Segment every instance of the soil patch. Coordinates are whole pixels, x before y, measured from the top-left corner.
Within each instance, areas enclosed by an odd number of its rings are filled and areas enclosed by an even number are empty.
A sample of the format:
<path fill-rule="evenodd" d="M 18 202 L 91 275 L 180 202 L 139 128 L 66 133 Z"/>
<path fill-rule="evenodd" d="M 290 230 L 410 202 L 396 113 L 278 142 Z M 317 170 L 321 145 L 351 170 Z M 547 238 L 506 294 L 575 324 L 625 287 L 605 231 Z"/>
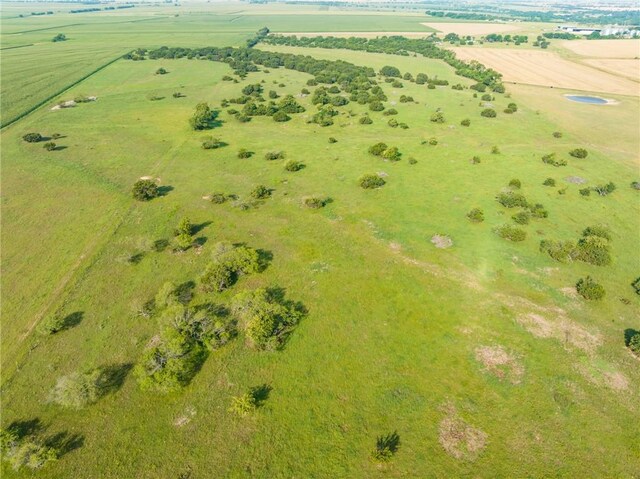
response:
<path fill-rule="evenodd" d="M 453 242 L 451 238 L 445 235 L 435 235 L 431 238 L 431 242 L 436 246 L 434 247 L 441 249 L 445 249 L 449 248 L 453 246 Z"/>
<path fill-rule="evenodd" d="M 501 379 L 507 379 L 513 384 L 520 384 L 524 372 L 524 368 L 515 355 L 508 352 L 501 346 L 482 346 L 475 349 L 475 359 L 484 366 L 486 371 Z"/>
<path fill-rule="evenodd" d="M 487 434 L 481 430 L 473 427 L 464 421 L 458 414 L 454 406 L 450 405 L 445 407 L 446 415 L 439 424 L 439 442 L 448 454 L 459 460 L 474 461 L 487 444 Z"/>

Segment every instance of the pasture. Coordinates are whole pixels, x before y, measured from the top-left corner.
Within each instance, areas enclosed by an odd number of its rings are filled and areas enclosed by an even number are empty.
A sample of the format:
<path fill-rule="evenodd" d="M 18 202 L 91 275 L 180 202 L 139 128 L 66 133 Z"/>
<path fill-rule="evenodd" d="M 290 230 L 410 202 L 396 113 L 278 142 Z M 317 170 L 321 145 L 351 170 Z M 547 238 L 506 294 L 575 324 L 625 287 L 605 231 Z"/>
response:
<path fill-rule="evenodd" d="M 3 120 L 45 101 L 41 107 L 2 130 L 2 427 L 14 424 L 60 447 L 62 456 L 36 473 L 41 478 L 312 477 L 632 477 L 640 467 L 638 361 L 624 345 L 624 330 L 639 329 L 640 301 L 631 284 L 640 272 L 637 250 L 640 204 L 631 183 L 638 180 L 638 97 L 611 93 L 621 104 L 605 108 L 563 102 L 560 90 L 515 84 L 485 100 L 444 62 L 432 59 L 342 50 L 256 45 L 255 49 L 343 61 L 379 70 L 390 65 L 415 78 L 419 72 L 449 84 L 432 87 L 402 78 L 395 85 L 376 74 L 390 115 L 354 101 L 339 107 L 331 125 L 314 124 L 313 76 L 295 70 L 262 66 L 241 79 L 227 63 L 185 58 L 133 61 L 115 57 L 139 47 L 241 45 L 265 24 L 274 31 L 413 32 L 424 17 L 392 14 L 342 15 L 309 7 L 238 4 L 189 7 L 157 7 L 157 19 L 132 23 L 142 12 L 118 13 L 126 28 L 100 22 L 106 14 L 73 16 L 76 26 L 66 26 L 68 58 L 54 44 L 13 49 L 3 60 Z M 141 389 L 132 369 L 158 332 L 157 318 L 140 315 L 140 309 L 168 280 L 183 287 L 192 304 L 229 312 L 235 294 L 272 286 L 288 299 L 301 302 L 307 311 L 280 351 L 251 350 L 244 328 L 222 348 L 211 351 L 184 389 L 165 395 Z M 225 292 L 203 291 L 200 276 L 222 240 L 259 249 L 265 269 L 242 277 Z M 606 224 L 611 236 L 613 262 L 603 267 L 579 261 L 559 262 L 540 250 L 540 240 L 577 240 L 586 227 Z M 75 411 L 51 402 L 51 391 L 61 376 L 101 367 L 116 372 L 117 380 L 96 403 Z M 289 94 L 306 110 L 281 123 L 266 115 L 241 122 L 232 111 L 242 104 L 221 105 L 254 84 L 281 98 Z M 495 234 L 518 210 L 499 205 L 495 196 L 514 189 L 520 179 L 519 192 L 548 211 L 548 218 L 531 218 L 524 241 L 511 242 Z M 473 48 L 490 65 L 527 83 L 537 83 L 530 63 L 550 57 L 501 57 L 487 49 Z M 145 203 L 131 198 L 132 184 L 145 176 L 161 179 L 162 195 Z M 243 418 L 230 411 L 232 399 L 255 387 L 264 392 L 259 407 Z M 194 131 L 188 121 L 200 101 L 220 112 L 212 130 Z M 377 438 L 397 432 L 400 445 L 390 461 L 380 464 L 371 458 Z M 608 291 L 602 301 L 587 301 L 576 293 L 575 282 L 590 274 Z M 194 244 L 183 252 L 174 249 L 176 225 L 186 216 L 194 226 Z M 55 151 L 22 139 L 29 132 L 60 135 Z M 70 319 L 63 331 L 43 336 L 38 326 L 53 315 Z M 389 161 L 368 152 L 379 141 L 399 148 L 400 161 Z M 610 182 L 618 186 L 611 195 L 582 195 L 579 189 Z M 358 185 L 363 174 L 376 174 L 387 182 L 382 188 L 367 190 Z M 98 100 L 51 112 L 56 102 L 91 95 Z M 67 65 L 68 77 L 45 76 L 47 54 L 60 72 Z M 609 75 L 589 84 L 571 83 L 570 90 L 607 87 Z M 259 184 L 268 187 L 271 197 L 253 201 L 249 193 Z M 3 463 L 2 477 L 32 477 Z M 485 221 L 474 223 L 466 216 L 473 208 L 483 209 Z M 205 199 L 215 192 L 234 196 L 220 205 Z M 568 164 L 558 167 L 541 162 L 551 152 Z M 203 149 L 202 143 L 213 135 L 223 143 L 218 149 Z M 567 153 L 578 146 L 588 149 L 588 158 L 576 159 Z M 326 200 L 321 209 L 307 207 L 309 196 Z M 297 172 L 284 168 L 289 159 L 304 163 Z M 434 246 L 434 237 L 449 238 L 448 249 Z M 16 83 L 21 71 L 28 71 L 34 82 Z M 285 159 L 266 160 L 266 153 L 284 151 Z M 113 62 L 79 82 L 81 77 L 113 58 Z M 497 112 L 495 119 L 480 116 L 489 106 Z M 15 31 L 21 19 L 2 20 Z M 627 94 L 628 84 L 610 83 Z M 239 159 L 241 148 L 254 154 Z M 503 113 L 514 102 L 517 111 Z"/>

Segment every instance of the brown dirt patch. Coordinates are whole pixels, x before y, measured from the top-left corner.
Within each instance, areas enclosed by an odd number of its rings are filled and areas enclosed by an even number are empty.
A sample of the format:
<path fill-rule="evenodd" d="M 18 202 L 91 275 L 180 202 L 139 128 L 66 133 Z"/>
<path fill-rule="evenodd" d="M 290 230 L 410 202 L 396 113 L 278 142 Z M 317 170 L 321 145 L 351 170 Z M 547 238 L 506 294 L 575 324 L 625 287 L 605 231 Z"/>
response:
<path fill-rule="evenodd" d="M 439 442 L 448 454 L 459 460 L 473 461 L 477 458 L 486 445 L 488 437 L 486 433 L 479 429 L 473 427 L 464 421 L 458 414 L 454 406 L 450 405 L 445 407 L 446 415 L 439 424 Z"/>
<path fill-rule="evenodd" d="M 562 314 L 547 315 L 546 317 L 541 314 L 531 312 L 517 316 L 516 320 L 520 324 L 528 331 L 536 337 L 554 339 L 561 342 L 566 346 L 570 346 L 584 351 L 591 354 L 595 352 L 601 342 L 600 335 L 591 333 Z"/>
<path fill-rule="evenodd" d="M 434 247 L 441 249 L 445 249 L 449 248 L 453 246 L 453 242 L 451 238 L 445 235 L 435 235 L 431 238 L 431 242 L 436 246 Z"/>
<path fill-rule="evenodd" d="M 420 24 L 445 34 L 452 33 L 456 33 L 460 35 L 484 35 L 492 33 L 498 33 L 516 31 L 523 29 L 523 25 L 519 24 L 493 23 L 447 23 L 428 22 Z"/>
<path fill-rule="evenodd" d="M 572 90 L 609 93 L 636 96 L 640 96 L 640 89 L 637 82 L 562 58 L 554 52 L 524 49 L 520 50 L 512 49 L 485 48 L 473 47 L 458 47 L 453 49 L 459 58 L 466 61 L 476 60 L 502 73 L 504 81 L 516 83 L 568 89 Z"/>
<path fill-rule="evenodd" d="M 565 182 L 566 181 L 573 184 L 583 184 L 587 182 L 587 180 L 581 177 L 577 176 L 569 176 L 565 178 Z"/>
<path fill-rule="evenodd" d="M 617 391 L 624 391 L 628 389 L 629 385 L 629 381 L 625 375 L 619 372 L 605 372 L 603 375 L 604 382 L 608 387 Z"/>
<path fill-rule="evenodd" d="M 487 371 L 500 379 L 507 379 L 513 384 L 520 384 L 524 372 L 524 368 L 515 355 L 508 352 L 501 346 L 482 346 L 475 349 L 475 359 L 482 364 Z"/>

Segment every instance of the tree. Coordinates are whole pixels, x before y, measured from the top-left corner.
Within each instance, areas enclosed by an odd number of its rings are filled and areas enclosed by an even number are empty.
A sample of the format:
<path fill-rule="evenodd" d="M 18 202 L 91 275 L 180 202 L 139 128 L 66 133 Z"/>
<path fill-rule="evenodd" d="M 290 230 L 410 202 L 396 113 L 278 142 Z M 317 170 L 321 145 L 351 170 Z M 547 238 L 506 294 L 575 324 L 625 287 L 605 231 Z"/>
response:
<path fill-rule="evenodd" d="M 391 66 L 385 66 L 380 69 L 380 74 L 387 77 L 400 78 L 401 74 L 398 68 Z"/>
<path fill-rule="evenodd" d="M 465 126 L 466 127 L 470 126 L 471 121 L 469 120 L 471 119 L 463 119 L 461 122 L 461 126 Z"/>
<path fill-rule="evenodd" d="M 194 114 L 189 121 L 189 122 L 193 130 L 201 130 L 213 128 L 215 122 L 218 115 L 218 112 L 210 108 L 207 103 L 202 102 L 202 103 L 197 104 Z"/>
<path fill-rule="evenodd" d="M 483 222 L 484 220 L 484 215 L 483 211 L 479 208 L 473 208 L 467 215 L 468 219 L 472 222 L 476 223 Z"/>
<path fill-rule="evenodd" d="M 161 67 L 160 68 L 156 70 L 155 74 L 158 75 L 163 75 L 168 73 L 168 72 L 165 68 Z"/>
<path fill-rule="evenodd" d="M 52 38 L 52 42 L 57 42 L 66 41 L 67 39 L 65 34 L 61 33 L 58 34 Z"/>
<path fill-rule="evenodd" d="M 53 447 L 43 445 L 29 437 L 20 437 L 16 431 L 11 429 L 5 430 L 0 430 L 0 451 L 2 459 L 10 463 L 14 470 L 19 470 L 25 467 L 32 469 L 39 469 L 49 462 L 54 461 L 58 458 L 59 452 Z"/>
<path fill-rule="evenodd" d="M 418 73 L 416 76 L 416 84 L 422 85 L 428 82 L 428 77 L 426 74 L 422 73 Z"/>
<path fill-rule="evenodd" d="M 373 189 L 381 187 L 386 183 L 383 178 L 376 174 L 366 174 L 361 176 L 358 182 L 360 186 L 364 189 Z"/>
<path fill-rule="evenodd" d="M 603 286 L 597 283 L 589 276 L 585 278 L 581 278 L 576 284 L 576 289 L 579 294 L 588 300 L 599 300 L 603 298 L 606 294 Z"/>
<path fill-rule="evenodd" d="M 100 371 L 97 369 L 84 373 L 75 372 L 66 376 L 60 377 L 50 394 L 50 400 L 55 403 L 65 407 L 76 409 L 80 409 L 94 402 L 99 398 L 100 392 L 99 383 Z"/>
<path fill-rule="evenodd" d="M 376 156 L 381 156 L 384 151 L 388 148 L 387 144 L 383 143 L 384 142 L 380 142 L 373 145 L 368 149 L 369 153 Z"/>
<path fill-rule="evenodd" d="M 586 158 L 588 156 L 588 152 L 586 149 L 582 148 L 577 148 L 575 149 L 574 149 L 569 152 L 570 156 L 577 158 L 582 159 Z"/>
<path fill-rule="evenodd" d="M 241 159 L 245 159 L 250 158 L 253 154 L 254 153 L 244 148 L 242 148 L 238 151 L 237 156 L 237 157 Z"/>
<path fill-rule="evenodd" d="M 490 108 L 486 108 L 481 112 L 481 116 L 488 118 L 494 118 L 498 115 L 497 114 L 495 110 Z"/>
<path fill-rule="evenodd" d="M 285 122 L 290 120 L 291 118 L 288 114 L 281 110 L 275 113 L 274 113 L 272 117 L 274 121 L 279 122 Z"/>
<path fill-rule="evenodd" d="M 293 160 L 288 160 L 285 164 L 285 170 L 291 172 L 295 172 L 300 170 L 304 168 L 304 164 L 301 162 Z"/>
<path fill-rule="evenodd" d="M 255 199 L 265 199 L 270 197 L 271 195 L 271 190 L 264 185 L 258 185 L 254 187 L 250 193 L 250 196 Z"/>
<path fill-rule="evenodd" d="M 441 112 L 437 112 L 433 114 L 432 114 L 430 118 L 430 121 L 436 123 L 443 123 L 445 122 L 445 118 L 443 114 Z"/>
<path fill-rule="evenodd" d="M 45 144 L 44 142 L 43 148 L 48 151 L 52 151 L 56 150 L 57 146 L 55 142 L 46 142 Z"/>
<path fill-rule="evenodd" d="M 39 133 L 27 133 L 22 137 L 24 141 L 32 143 L 41 141 L 45 138 Z"/>
<path fill-rule="evenodd" d="M 132 189 L 132 195 L 136 200 L 143 201 L 148 201 L 159 196 L 159 192 L 157 184 L 151 180 L 138 180 L 134 185 Z"/>

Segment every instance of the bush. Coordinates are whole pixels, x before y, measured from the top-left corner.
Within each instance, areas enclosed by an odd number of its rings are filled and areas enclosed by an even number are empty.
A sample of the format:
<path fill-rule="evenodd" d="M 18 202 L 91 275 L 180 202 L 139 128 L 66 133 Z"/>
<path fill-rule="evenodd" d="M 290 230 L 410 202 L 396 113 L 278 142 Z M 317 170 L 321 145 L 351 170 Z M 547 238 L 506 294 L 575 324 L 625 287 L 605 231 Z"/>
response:
<path fill-rule="evenodd" d="M 461 122 L 461 126 L 465 126 L 466 127 L 470 126 L 471 121 L 469 120 L 471 119 L 463 119 Z"/>
<path fill-rule="evenodd" d="M 437 112 L 433 114 L 432 114 L 430 118 L 430 121 L 435 123 L 439 123 L 441 124 L 445 122 L 445 118 L 443 114 L 441 112 Z"/>
<path fill-rule="evenodd" d="M 279 122 L 286 122 L 290 120 L 291 118 L 288 114 L 281 110 L 276 112 L 275 112 L 272 117 L 274 121 Z"/>
<path fill-rule="evenodd" d="M 98 369 L 93 371 L 81 374 L 76 372 L 69 375 L 59 378 L 56 384 L 50 394 L 50 401 L 65 407 L 76 409 L 80 409 L 96 401 L 100 394 L 100 389 L 99 385 L 100 373 Z"/>
<path fill-rule="evenodd" d="M 398 149 L 397 147 L 389 147 L 382 153 L 382 157 L 387 160 L 392 161 L 399 161 L 401 156 L 401 154 Z"/>
<path fill-rule="evenodd" d="M 498 115 L 497 114 L 495 110 L 490 108 L 486 108 L 481 112 L 481 116 L 488 118 L 494 118 Z"/>
<path fill-rule="evenodd" d="M 585 188 L 579 189 L 579 194 L 583 196 L 590 196 L 591 190 L 591 188 L 587 187 Z"/>
<path fill-rule="evenodd" d="M 383 115 L 387 116 L 396 115 L 398 114 L 398 111 L 396 109 L 392 108 L 388 109 L 383 112 Z"/>
<path fill-rule="evenodd" d="M 513 111 L 514 112 L 516 112 L 518 109 L 517 105 L 514 103 L 509 103 L 507 108 Z"/>
<path fill-rule="evenodd" d="M 57 146 L 55 142 L 46 142 L 45 144 L 44 142 L 43 148 L 48 151 L 52 151 L 56 150 Z"/>
<path fill-rule="evenodd" d="M 320 198 L 314 197 L 309 197 L 304 199 L 304 203 L 306 207 L 314 209 L 318 209 L 324 207 L 326 203 L 326 201 Z"/>
<path fill-rule="evenodd" d="M 529 212 L 525 211 L 522 211 L 512 216 L 512 219 L 518 224 L 524 225 L 529 223 L 530 216 L 531 216 Z"/>
<path fill-rule="evenodd" d="M 163 75 L 168 73 L 168 72 L 165 68 L 161 67 L 160 68 L 156 70 L 155 74 L 158 75 Z"/>
<path fill-rule="evenodd" d="M 607 226 L 601 225 L 594 225 L 596 226 L 591 226 L 584 229 L 582 234 L 584 236 L 582 237 L 595 236 L 608 240 L 611 240 L 610 232 Z"/>
<path fill-rule="evenodd" d="M 264 157 L 264 159 L 270 161 L 277 160 L 285 158 L 285 153 L 282 151 L 277 151 L 275 152 L 267 152 Z"/>
<path fill-rule="evenodd" d="M 428 140 L 428 144 L 432 146 L 436 146 L 438 144 L 438 140 L 435 138 L 431 138 Z"/>
<path fill-rule="evenodd" d="M 491 154 L 500 154 L 500 150 L 498 146 L 494 145 L 491 149 Z"/>
<path fill-rule="evenodd" d="M 481 100 L 484 101 L 492 101 L 493 99 L 492 95 L 487 93 L 481 96 Z"/>
<path fill-rule="evenodd" d="M 558 167 L 567 165 L 567 161 L 562 159 L 563 160 L 556 160 L 556 156 L 555 153 L 550 153 L 552 154 L 543 155 L 542 158 L 543 163 L 552 165 Z"/>
<path fill-rule="evenodd" d="M 359 118 L 359 123 L 362 124 L 372 124 L 373 122 L 371 118 L 366 114 L 365 115 Z"/>
<path fill-rule="evenodd" d="M 521 187 L 521 181 L 518 179 L 513 179 L 509 182 L 508 186 L 513 189 L 520 189 Z"/>
<path fill-rule="evenodd" d="M 243 148 L 238 151 L 237 156 L 240 159 L 246 159 L 251 157 L 252 155 L 253 157 L 253 152 L 250 151 L 244 148 Z"/>
<path fill-rule="evenodd" d="M 373 189 L 381 187 L 386 183 L 384 179 L 376 174 L 364 174 L 358 181 L 359 185 L 364 189 Z"/>
<path fill-rule="evenodd" d="M 328 141 L 330 144 L 337 143 L 338 140 L 337 139 L 333 137 L 329 137 Z"/>
<path fill-rule="evenodd" d="M 215 124 L 216 119 L 218 115 L 217 111 L 211 109 L 208 104 L 203 102 L 204 103 L 200 103 L 196 106 L 196 110 L 189 122 L 193 130 L 200 130 L 213 128 Z"/>
<path fill-rule="evenodd" d="M 576 284 L 576 289 L 579 294 L 583 297 L 588 300 L 599 300 L 603 298 L 606 294 L 603 286 L 597 283 L 589 276 L 579 280 Z"/>
<path fill-rule="evenodd" d="M 45 138 L 39 133 L 27 133 L 22 137 L 24 141 L 32 143 L 41 141 Z"/>
<path fill-rule="evenodd" d="M 254 411 L 257 407 L 257 402 L 255 397 L 252 392 L 248 392 L 239 396 L 232 397 L 231 405 L 229 411 L 239 416 L 243 417 Z"/>
<path fill-rule="evenodd" d="M 479 208 L 474 208 L 466 215 L 468 219 L 472 222 L 477 223 L 483 222 L 484 220 L 484 215 L 483 211 Z"/>
<path fill-rule="evenodd" d="M 250 193 L 250 196 L 255 199 L 259 200 L 260 199 L 265 199 L 270 197 L 272 193 L 271 194 L 271 190 L 264 185 L 258 185 L 254 187 Z"/>
<path fill-rule="evenodd" d="M 398 68 L 391 66 L 385 66 L 381 68 L 380 73 L 383 76 L 395 78 L 400 78 L 401 74 Z"/>
<path fill-rule="evenodd" d="M 556 183 L 555 179 L 551 178 L 547 178 L 543 183 L 544 186 L 556 187 Z"/>
<path fill-rule="evenodd" d="M 409 157 L 408 162 L 411 165 L 413 165 L 417 163 L 417 160 L 415 158 L 411 157 Z"/>
<path fill-rule="evenodd" d="M 370 154 L 377 156 L 381 156 L 388 147 L 387 144 L 383 143 L 382 141 L 371 146 L 368 150 Z"/>
<path fill-rule="evenodd" d="M 384 105 L 379 101 L 371 101 L 373 102 L 369 103 L 369 109 L 372 111 L 380 111 L 384 110 Z"/>
<path fill-rule="evenodd" d="M 634 354 L 639 355 L 640 355 L 640 332 L 636 331 L 630 338 L 627 346 Z"/>
<path fill-rule="evenodd" d="M 154 181 L 150 180 L 138 180 L 133 186 L 132 190 L 132 194 L 133 198 L 139 201 L 148 201 L 159 196 L 159 190 L 157 185 Z"/>
<path fill-rule="evenodd" d="M 223 146 L 225 146 L 225 143 L 218 138 L 213 137 L 209 137 L 203 141 L 202 144 L 202 148 L 205 149 L 217 149 Z"/>
<path fill-rule="evenodd" d="M 562 138 L 563 135 L 562 132 L 556 131 L 554 132 L 553 132 L 552 136 L 555 138 Z"/>
<path fill-rule="evenodd" d="M 542 240 L 540 244 L 540 252 L 546 252 L 552 258 L 555 260 L 563 263 L 577 259 L 578 252 L 575 243 L 567 241 Z"/>
<path fill-rule="evenodd" d="M 226 202 L 227 198 L 225 194 L 223 193 L 214 193 L 210 195 L 210 201 L 215 204 L 221 204 Z"/>
<path fill-rule="evenodd" d="M 291 172 L 295 172 L 300 170 L 304 168 L 304 164 L 301 162 L 293 160 L 288 160 L 285 164 L 284 168 L 286 169 L 284 170 Z"/>
<path fill-rule="evenodd" d="M 572 150 L 569 153 L 569 155 L 576 158 L 583 159 L 587 157 L 589 152 L 585 149 L 581 148 L 577 148 Z"/>
<path fill-rule="evenodd" d="M 472 165 L 473 164 L 477 164 L 481 163 L 481 158 L 478 156 L 473 156 L 471 160 Z"/>
<path fill-rule="evenodd" d="M 394 128 L 398 127 L 398 121 L 393 118 L 388 121 L 388 126 Z"/>
<path fill-rule="evenodd" d="M 519 228 L 506 224 L 495 228 L 494 232 L 503 238 L 514 242 L 518 242 L 522 241 L 526 239 L 526 232 Z"/>
<path fill-rule="evenodd" d="M 543 205 L 539 203 L 537 203 L 533 205 L 529 205 L 529 211 L 534 218 L 546 218 L 548 217 L 548 213 L 546 209 L 544 209 Z"/>
<path fill-rule="evenodd" d="M 520 207 L 525 208 L 529 205 L 524 195 L 518 193 L 508 192 L 498 194 L 496 198 L 499 203 L 505 207 L 509 208 Z"/>

